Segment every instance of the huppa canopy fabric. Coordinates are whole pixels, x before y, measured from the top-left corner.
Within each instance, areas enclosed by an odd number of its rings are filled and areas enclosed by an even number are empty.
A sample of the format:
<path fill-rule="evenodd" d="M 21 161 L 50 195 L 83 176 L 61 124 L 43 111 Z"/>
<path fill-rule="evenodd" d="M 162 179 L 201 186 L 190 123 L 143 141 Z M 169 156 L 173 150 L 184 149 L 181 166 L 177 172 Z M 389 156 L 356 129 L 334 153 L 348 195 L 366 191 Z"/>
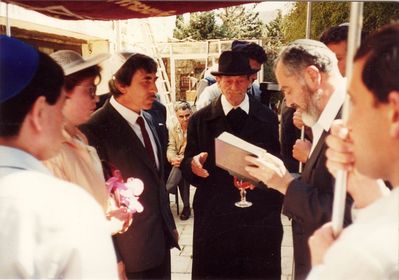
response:
<path fill-rule="evenodd" d="M 32 1 L 20 0 L 2 0 L 4 2 L 16 5 L 39 12 L 48 16 L 66 20 L 111 20 L 167 16 L 182 14 L 188 12 L 206 11 L 219 8 L 257 2 L 260 1 L 177 1 L 173 1 L 121 0 L 91 1 L 50 1 L 36 0 Z"/>

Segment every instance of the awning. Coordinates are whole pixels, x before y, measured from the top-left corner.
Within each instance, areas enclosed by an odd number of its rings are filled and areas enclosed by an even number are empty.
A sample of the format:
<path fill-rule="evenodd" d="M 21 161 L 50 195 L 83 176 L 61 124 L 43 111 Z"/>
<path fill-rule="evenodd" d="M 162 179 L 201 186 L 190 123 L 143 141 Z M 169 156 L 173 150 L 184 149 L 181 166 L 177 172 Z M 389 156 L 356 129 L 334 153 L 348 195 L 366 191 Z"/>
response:
<path fill-rule="evenodd" d="M 19 0 L 2 0 L 4 2 L 20 6 L 56 18 L 68 20 L 110 20 L 153 17 L 168 16 L 182 14 L 188 12 L 206 11 L 224 7 L 239 5 L 249 3 L 260 2 L 258 1 L 173 1 L 121 0 L 91 1 L 49 1 L 37 0 L 33 1 Z"/>

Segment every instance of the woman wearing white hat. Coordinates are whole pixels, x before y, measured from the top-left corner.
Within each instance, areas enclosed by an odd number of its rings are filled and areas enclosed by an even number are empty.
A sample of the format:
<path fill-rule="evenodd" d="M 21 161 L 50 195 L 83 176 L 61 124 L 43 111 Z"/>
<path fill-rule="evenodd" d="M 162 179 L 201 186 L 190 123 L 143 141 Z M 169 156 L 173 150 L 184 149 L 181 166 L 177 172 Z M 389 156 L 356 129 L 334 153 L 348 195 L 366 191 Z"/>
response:
<path fill-rule="evenodd" d="M 116 207 L 115 201 L 107 194 L 104 176 L 100 160 L 95 149 L 89 145 L 85 136 L 77 127 L 86 122 L 95 109 L 99 98 L 96 94 L 96 86 L 101 78 L 100 74 L 101 68 L 97 65 L 109 57 L 109 54 L 101 54 L 86 60 L 79 54 L 70 50 L 61 50 L 50 55 L 56 62 L 62 66 L 65 74 L 65 81 L 63 90 L 66 92 L 66 101 L 63 111 L 65 119 L 64 140 L 63 146 L 60 153 L 53 158 L 45 162 L 48 168 L 59 178 L 75 183 L 83 188 L 90 193 L 103 208 L 110 222 L 110 231 L 114 234 L 126 230 L 131 222 L 131 214 L 123 207 Z"/>

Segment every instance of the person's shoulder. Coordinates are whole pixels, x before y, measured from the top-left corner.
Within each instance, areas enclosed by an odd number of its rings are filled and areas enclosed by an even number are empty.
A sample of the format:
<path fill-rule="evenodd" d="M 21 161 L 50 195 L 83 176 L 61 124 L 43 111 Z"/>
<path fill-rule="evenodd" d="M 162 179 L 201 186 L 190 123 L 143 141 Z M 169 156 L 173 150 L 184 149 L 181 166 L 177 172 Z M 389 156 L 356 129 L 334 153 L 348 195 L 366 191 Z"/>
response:
<path fill-rule="evenodd" d="M 50 205 L 52 202 L 60 204 L 73 203 L 70 205 L 74 205 L 78 201 L 89 203 L 94 200 L 91 196 L 80 187 L 72 183 L 59 179 L 52 175 L 30 170 L 23 170 L 25 171 L 15 172 L 1 178 L 1 184 L 2 188 L 0 194 L 1 197 L 7 196 L 15 199 L 24 201 L 24 204 L 41 205 Z"/>
<path fill-rule="evenodd" d="M 250 113 L 252 110 L 253 114 L 252 115 L 257 118 L 264 122 L 277 121 L 278 119 L 277 114 L 265 105 L 251 96 L 250 97 Z"/>

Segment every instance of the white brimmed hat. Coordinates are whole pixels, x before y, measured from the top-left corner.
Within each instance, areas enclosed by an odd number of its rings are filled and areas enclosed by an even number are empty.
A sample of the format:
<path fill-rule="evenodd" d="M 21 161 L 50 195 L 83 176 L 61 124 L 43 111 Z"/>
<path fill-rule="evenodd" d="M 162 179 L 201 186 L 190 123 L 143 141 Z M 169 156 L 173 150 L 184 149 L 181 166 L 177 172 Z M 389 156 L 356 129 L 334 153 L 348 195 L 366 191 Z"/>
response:
<path fill-rule="evenodd" d="M 110 54 L 99 54 L 88 59 L 84 59 L 80 54 L 74 51 L 70 50 L 62 50 L 55 52 L 50 55 L 63 69 L 66 76 L 98 64 L 110 57 Z"/>

